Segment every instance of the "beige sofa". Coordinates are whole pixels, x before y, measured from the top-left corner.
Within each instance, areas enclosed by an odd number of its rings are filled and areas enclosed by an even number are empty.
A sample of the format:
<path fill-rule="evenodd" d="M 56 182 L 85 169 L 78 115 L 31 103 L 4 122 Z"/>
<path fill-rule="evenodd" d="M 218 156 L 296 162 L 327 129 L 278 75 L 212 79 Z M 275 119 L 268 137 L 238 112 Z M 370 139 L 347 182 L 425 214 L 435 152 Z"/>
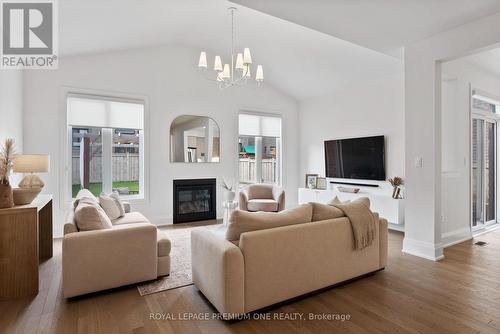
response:
<path fill-rule="evenodd" d="M 354 250 L 353 232 L 348 218 L 344 217 L 285 226 L 241 233 L 239 243 L 226 240 L 224 233 L 206 228 L 193 231 L 191 235 L 193 283 L 226 318 L 231 318 L 236 315 L 261 309 L 265 307 L 382 269 L 386 266 L 387 256 L 387 221 L 375 215 L 377 236 L 370 246 L 360 250 Z"/>
<path fill-rule="evenodd" d="M 248 186 L 240 192 L 240 196 L 239 204 L 240 210 L 250 211 L 255 212 L 259 211 L 272 212 L 278 212 L 285 209 L 285 194 L 282 188 L 269 184 L 253 184 Z"/>
<path fill-rule="evenodd" d="M 126 215 L 112 222 L 112 228 L 89 231 L 79 231 L 74 220 L 74 214 L 72 210 L 64 226 L 64 232 L 62 248 L 62 260 L 63 294 L 66 298 L 154 279 L 170 274 L 170 241 L 152 224 L 141 214 L 137 212 L 130 212 L 130 205 L 125 204 Z"/>

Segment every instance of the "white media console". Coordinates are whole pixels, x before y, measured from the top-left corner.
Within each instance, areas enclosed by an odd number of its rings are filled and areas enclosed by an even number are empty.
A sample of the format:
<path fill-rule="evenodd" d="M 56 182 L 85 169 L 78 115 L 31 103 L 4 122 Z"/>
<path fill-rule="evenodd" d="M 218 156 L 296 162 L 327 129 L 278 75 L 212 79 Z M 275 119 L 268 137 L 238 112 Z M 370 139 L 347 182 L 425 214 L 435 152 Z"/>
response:
<path fill-rule="evenodd" d="M 360 188 L 359 193 L 349 193 L 337 191 L 337 184 L 329 184 L 327 190 L 312 189 L 304 188 L 299 188 L 298 193 L 298 200 L 299 204 L 311 202 L 326 203 L 330 201 L 336 196 L 342 201 L 353 200 L 362 197 L 367 197 L 370 199 L 372 212 L 378 212 L 380 216 L 388 220 L 390 229 L 401 231 L 404 231 L 404 199 L 392 199 L 392 189 L 383 185 L 376 188 L 360 186 L 355 186 Z"/>

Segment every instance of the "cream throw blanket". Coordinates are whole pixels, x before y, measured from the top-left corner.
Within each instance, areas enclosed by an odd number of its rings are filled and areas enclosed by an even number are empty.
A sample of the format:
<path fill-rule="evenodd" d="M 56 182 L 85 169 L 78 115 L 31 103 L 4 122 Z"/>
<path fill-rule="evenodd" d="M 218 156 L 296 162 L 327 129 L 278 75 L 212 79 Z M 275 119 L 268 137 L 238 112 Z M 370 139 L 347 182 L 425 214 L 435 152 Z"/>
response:
<path fill-rule="evenodd" d="M 374 215 L 370 209 L 370 203 L 369 199 L 365 197 L 357 199 L 351 202 L 342 202 L 337 197 L 328 204 L 341 210 L 350 220 L 354 238 L 354 243 L 355 249 L 359 250 L 371 245 L 376 236 L 376 224 Z"/>

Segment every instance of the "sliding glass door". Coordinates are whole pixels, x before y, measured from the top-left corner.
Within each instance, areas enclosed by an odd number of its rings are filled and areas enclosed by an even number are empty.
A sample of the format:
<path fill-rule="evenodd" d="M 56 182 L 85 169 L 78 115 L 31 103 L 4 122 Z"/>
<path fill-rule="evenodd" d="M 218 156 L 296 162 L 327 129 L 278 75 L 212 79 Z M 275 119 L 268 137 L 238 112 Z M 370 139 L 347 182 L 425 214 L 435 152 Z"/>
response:
<path fill-rule="evenodd" d="M 496 130 L 497 126 L 495 121 L 473 116 L 472 123 L 472 220 L 472 225 L 473 229 L 479 229 L 491 224 L 496 223 Z"/>

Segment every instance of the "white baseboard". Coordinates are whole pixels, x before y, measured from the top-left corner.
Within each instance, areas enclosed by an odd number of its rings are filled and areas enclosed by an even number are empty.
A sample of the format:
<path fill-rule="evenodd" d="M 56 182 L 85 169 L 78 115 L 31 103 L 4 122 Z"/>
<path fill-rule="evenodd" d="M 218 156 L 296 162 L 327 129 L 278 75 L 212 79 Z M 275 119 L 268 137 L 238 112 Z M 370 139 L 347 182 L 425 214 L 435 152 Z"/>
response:
<path fill-rule="evenodd" d="M 470 227 L 466 227 L 468 228 L 463 228 L 448 232 L 442 233 L 442 242 L 443 248 L 449 247 L 456 244 L 472 239 L 472 235 Z"/>
<path fill-rule="evenodd" d="M 405 253 L 423 258 L 429 260 L 434 261 L 438 261 L 444 258 L 443 252 L 443 248 L 441 244 L 436 244 L 425 242 L 418 240 L 412 239 L 405 237 L 403 241 L 403 247 L 402 251 Z"/>

